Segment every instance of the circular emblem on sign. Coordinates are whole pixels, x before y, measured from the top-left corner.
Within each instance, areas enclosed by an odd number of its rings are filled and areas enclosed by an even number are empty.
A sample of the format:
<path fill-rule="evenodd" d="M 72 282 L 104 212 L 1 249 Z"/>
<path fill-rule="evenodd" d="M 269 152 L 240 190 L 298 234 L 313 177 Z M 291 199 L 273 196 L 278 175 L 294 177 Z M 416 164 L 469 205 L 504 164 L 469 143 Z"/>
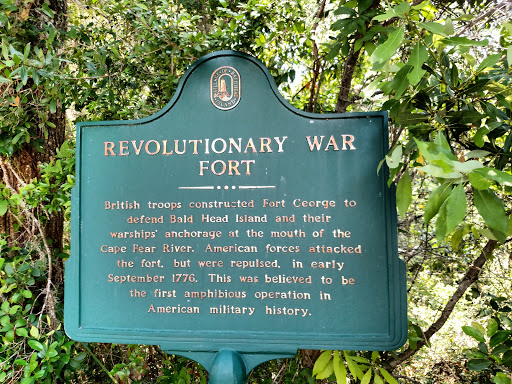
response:
<path fill-rule="evenodd" d="M 216 68 L 211 77 L 210 84 L 210 90 L 211 100 L 214 106 L 222 110 L 228 110 L 234 108 L 239 103 L 241 95 L 241 79 L 239 73 L 234 68 L 227 66 Z"/>

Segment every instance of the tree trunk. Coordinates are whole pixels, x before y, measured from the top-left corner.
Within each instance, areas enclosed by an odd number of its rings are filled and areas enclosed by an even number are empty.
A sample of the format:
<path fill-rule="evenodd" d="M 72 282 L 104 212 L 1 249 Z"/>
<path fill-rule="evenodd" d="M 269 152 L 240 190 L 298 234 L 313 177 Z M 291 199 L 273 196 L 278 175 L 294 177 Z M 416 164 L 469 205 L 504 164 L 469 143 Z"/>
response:
<path fill-rule="evenodd" d="M 41 128 L 31 132 L 31 143 L 38 139 L 44 141 L 44 153 L 37 151 L 32 144 L 26 144 L 19 150 L 9 157 L 2 155 L 0 159 L 0 179 L 13 195 L 19 192 L 22 187 L 40 176 L 38 165 L 52 161 L 64 141 L 66 122 L 65 111 L 59 99 L 55 113 L 46 112 L 47 120 L 55 125 L 55 128 L 48 128 L 46 137 Z M 49 247 L 52 253 L 62 248 L 63 228 L 64 217 L 62 212 L 49 215 L 45 215 L 40 208 L 32 209 L 26 206 L 20 206 L 18 210 L 8 210 L 6 214 L 0 217 L 0 230 L 6 237 L 8 247 L 17 244 L 23 246 L 32 239 L 34 235 L 41 235 L 32 221 L 41 217 L 40 223 Z M 56 29 L 64 31 L 67 27 L 67 3 L 63 0 L 50 0 L 48 5 L 55 15 L 51 18 L 41 10 L 44 0 L 38 0 L 32 4 L 26 3 L 24 8 L 20 7 L 18 18 L 24 18 L 23 13 L 28 11 L 28 19 L 34 28 L 41 30 L 41 34 L 33 34 L 32 41 L 27 40 L 25 36 L 20 36 L 20 43 L 26 44 L 30 43 L 31 47 L 40 46 L 43 38 L 42 27 L 47 24 L 52 24 Z M 35 87 L 34 83 L 31 79 L 16 94 L 32 93 L 41 99 L 47 96 L 43 87 Z M 23 111 L 36 108 L 29 105 L 23 105 Z M 32 126 L 37 126 L 37 122 L 31 121 Z M 16 92 L 14 85 L 9 91 Z M 19 124 L 24 124 L 23 119 Z"/>

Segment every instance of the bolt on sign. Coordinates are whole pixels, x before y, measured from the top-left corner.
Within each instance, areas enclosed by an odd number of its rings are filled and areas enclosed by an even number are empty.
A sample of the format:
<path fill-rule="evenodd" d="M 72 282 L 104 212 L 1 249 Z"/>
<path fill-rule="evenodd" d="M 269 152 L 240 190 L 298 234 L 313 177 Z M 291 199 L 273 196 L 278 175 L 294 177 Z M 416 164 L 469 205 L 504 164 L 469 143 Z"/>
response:
<path fill-rule="evenodd" d="M 210 372 L 210 382 L 226 382 L 226 371 L 239 383 L 255 365 L 274 358 L 294 355 L 297 348 L 359 350 L 395 350 L 405 343 L 407 332 L 405 269 L 397 254 L 396 210 L 393 191 L 388 188 L 386 170 L 377 173 L 378 164 L 388 151 L 387 113 L 310 114 L 291 107 L 280 94 L 268 70 L 253 57 L 233 51 L 223 51 L 204 56 L 184 74 L 173 100 L 157 114 L 141 120 L 77 123 L 77 183 L 72 196 L 72 254 L 66 265 L 65 300 L 65 329 L 71 339 L 93 342 L 156 344 L 171 353 L 184 355 L 202 363 Z"/>

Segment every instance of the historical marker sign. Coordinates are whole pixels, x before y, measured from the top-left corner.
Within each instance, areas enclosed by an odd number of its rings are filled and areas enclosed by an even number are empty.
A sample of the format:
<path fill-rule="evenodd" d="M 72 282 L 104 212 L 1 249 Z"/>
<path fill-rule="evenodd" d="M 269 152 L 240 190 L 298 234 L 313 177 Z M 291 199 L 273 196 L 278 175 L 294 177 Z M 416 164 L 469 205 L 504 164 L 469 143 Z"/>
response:
<path fill-rule="evenodd" d="M 321 115 L 306 113 L 293 108 L 281 97 L 267 69 L 252 57 L 227 50 L 203 57 L 186 72 L 172 101 L 160 112 L 143 120 L 79 123 L 77 130 L 77 181 L 72 200 L 72 255 L 66 264 L 65 324 L 68 335 L 76 340 L 123 343 L 159 344 L 178 352 L 212 352 L 227 348 L 242 353 L 277 353 L 302 348 L 376 350 L 396 349 L 405 342 L 407 327 L 404 266 L 397 256 L 396 215 L 393 193 L 387 186 L 385 172 L 377 173 L 378 164 L 388 151 L 387 112 Z"/>

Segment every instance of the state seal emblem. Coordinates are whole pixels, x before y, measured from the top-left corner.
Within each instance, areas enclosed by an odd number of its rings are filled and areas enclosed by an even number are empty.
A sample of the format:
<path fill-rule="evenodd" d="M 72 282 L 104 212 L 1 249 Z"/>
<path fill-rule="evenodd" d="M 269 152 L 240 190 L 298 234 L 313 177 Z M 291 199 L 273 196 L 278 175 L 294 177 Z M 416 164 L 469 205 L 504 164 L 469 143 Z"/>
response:
<path fill-rule="evenodd" d="M 210 91 L 211 101 L 216 108 L 223 110 L 229 110 L 237 106 L 240 100 L 241 94 L 241 79 L 239 73 L 234 68 L 227 66 L 216 68 L 211 77 L 210 84 Z"/>

